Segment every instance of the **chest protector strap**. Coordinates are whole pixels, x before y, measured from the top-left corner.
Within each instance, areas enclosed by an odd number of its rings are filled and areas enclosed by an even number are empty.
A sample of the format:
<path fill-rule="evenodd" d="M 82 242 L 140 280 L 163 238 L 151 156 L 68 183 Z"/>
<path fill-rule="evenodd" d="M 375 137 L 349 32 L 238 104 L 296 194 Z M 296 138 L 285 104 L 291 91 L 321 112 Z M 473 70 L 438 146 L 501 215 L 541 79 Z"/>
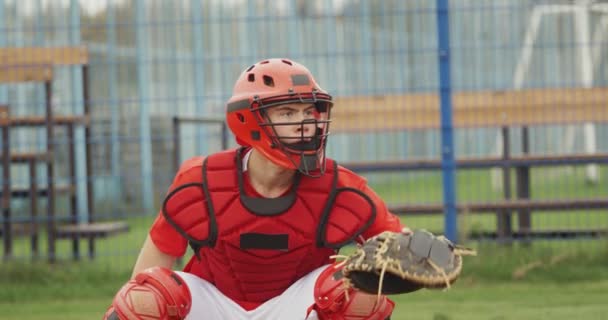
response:
<path fill-rule="evenodd" d="M 335 249 L 339 249 L 355 240 L 374 222 L 377 215 L 376 207 L 368 195 L 357 189 L 350 187 L 337 187 L 337 182 L 338 172 L 335 169 L 333 177 L 334 183 L 331 189 L 329 197 L 323 210 L 317 231 L 316 238 L 317 247 L 325 247 Z M 348 224 L 357 226 L 348 228 Z M 334 168 L 337 169 L 337 165 L 334 161 Z"/>
<path fill-rule="evenodd" d="M 215 211 L 213 205 L 205 199 L 211 199 L 205 172 L 206 170 L 208 158 L 204 158 L 202 168 L 202 181 L 186 183 L 178 186 L 165 197 L 162 208 L 162 213 L 167 222 L 181 235 L 187 240 L 196 257 L 200 260 L 200 249 L 204 247 L 214 247 L 218 237 L 218 230 Z"/>

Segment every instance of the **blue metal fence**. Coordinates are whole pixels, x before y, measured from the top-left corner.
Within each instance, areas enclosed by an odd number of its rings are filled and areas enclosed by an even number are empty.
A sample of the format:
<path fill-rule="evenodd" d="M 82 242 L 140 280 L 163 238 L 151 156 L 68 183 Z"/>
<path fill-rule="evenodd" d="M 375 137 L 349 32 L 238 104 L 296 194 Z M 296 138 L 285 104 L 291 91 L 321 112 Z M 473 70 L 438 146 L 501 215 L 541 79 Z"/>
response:
<path fill-rule="evenodd" d="M 501 128 L 450 129 L 451 96 L 454 92 L 538 88 L 604 87 L 608 84 L 608 6 L 602 2 L 556 4 L 552 1 L 391 0 L 383 1 L 347 0 L 313 1 L 292 0 L 174 1 L 151 0 L 43 2 L 30 0 L 0 2 L 0 47 L 86 45 L 91 54 L 94 174 L 87 177 L 83 167 L 85 154 L 83 132 L 77 132 L 78 180 L 93 179 L 96 199 L 87 199 L 101 205 L 101 216 L 154 216 L 173 174 L 171 120 L 173 116 L 221 116 L 234 81 L 244 67 L 266 57 L 288 57 L 308 65 L 323 87 L 337 97 L 399 95 L 419 93 L 441 93 L 442 130 L 341 133 L 332 136 L 327 152 L 339 161 L 362 160 L 394 160 L 420 157 L 443 158 L 443 192 L 433 182 L 437 177 L 429 173 L 411 173 L 395 175 L 369 174 L 370 182 L 388 195 L 389 202 L 399 198 L 424 204 L 443 198 L 448 208 L 444 227 L 449 237 L 455 238 L 457 232 L 455 207 L 459 199 L 476 197 L 492 187 L 485 176 L 469 188 L 456 191 L 458 173 L 454 169 L 454 157 L 497 154 L 500 150 L 497 138 Z M 608 152 L 608 129 L 605 124 L 589 128 L 558 125 L 531 129 L 535 133 L 530 148 L 551 154 L 567 151 L 587 151 L 585 142 L 591 133 L 596 139 L 596 152 Z M 59 114 L 81 113 L 82 109 L 81 71 L 77 68 L 58 69 L 54 85 L 55 107 Z M 181 159 L 219 150 L 221 130 L 207 126 L 183 126 Z M 34 85 L 0 86 L 0 103 L 10 103 L 13 114 L 41 113 L 41 90 Z M 22 132 L 13 138 L 24 149 L 44 145 L 46 137 Z M 575 219 L 586 219 L 585 224 L 608 225 L 607 217 L 581 214 Z M 605 165 L 601 170 L 595 194 L 607 195 Z M 87 192 L 79 188 L 79 211 L 86 220 Z M 15 169 L 16 180 L 27 181 L 27 172 Z M 562 182 L 552 171 L 541 177 Z M 521 150 L 520 139 L 513 139 L 513 150 Z M 398 191 L 418 197 L 414 200 Z M 414 191 L 421 188 L 430 188 L 425 192 Z"/>

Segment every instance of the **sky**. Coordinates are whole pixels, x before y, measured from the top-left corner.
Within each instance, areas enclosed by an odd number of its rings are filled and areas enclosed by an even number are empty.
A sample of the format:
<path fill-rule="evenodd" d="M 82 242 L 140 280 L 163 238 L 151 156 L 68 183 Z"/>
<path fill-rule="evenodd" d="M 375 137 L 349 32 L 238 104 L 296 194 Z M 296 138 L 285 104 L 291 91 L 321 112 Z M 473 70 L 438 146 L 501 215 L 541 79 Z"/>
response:
<path fill-rule="evenodd" d="M 33 14 L 41 6 L 45 6 L 51 2 L 60 4 L 66 7 L 70 5 L 70 2 L 75 1 L 79 3 L 80 5 L 88 14 L 93 15 L 105 9 L 108 4 L 118 4 L 124 2 L 125 0 L 5 0 L 5 3 L 12 4 L 16 1 L 18 1 L 20 11 L 27 14 Z M 205 1 L 222 2 L 224 6 L 232 6 L 242 4 L 249 0 L 202 0 Z M 291 0 L 278 0 L 272 2 L 280 9 L 287 9 Z M 333 8 L 339 11 L 342 7 L 345 1 L 346 0 L 332 0 Z M 309 1 L 315 1 L 317 6 L 321 5 L 321 1 L 328 1 L 326 0 L 306 0 Z M 191 1 L 188 0 L 181 0 L 187 3 Z"/>
<path fill-rule="evenodd" d="M 117 3 L 116 4 L 124 2 L 124 0 L 18 0 L 19 5 L 19 9 L 23 12 L 29 14 L 34 12 L 41 6 L 45 6 L 51 2 L 65 6 L 63 7 L 68 7 L 72 1 L 77 1 L 85 11 L 90 14 L 95 14 L 104 9 L 109 4 Z M 5 0 L 4 2 L 12 4 L 17 0 Z"/>

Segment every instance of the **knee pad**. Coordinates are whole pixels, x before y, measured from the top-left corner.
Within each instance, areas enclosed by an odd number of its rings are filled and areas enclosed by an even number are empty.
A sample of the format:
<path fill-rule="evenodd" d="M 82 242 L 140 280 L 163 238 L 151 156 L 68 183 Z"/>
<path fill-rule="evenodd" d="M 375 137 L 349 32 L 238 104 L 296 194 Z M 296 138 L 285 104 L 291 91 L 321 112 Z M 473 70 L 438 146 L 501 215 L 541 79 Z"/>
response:
<path fill-rule="evenodd" d="M 137 275 L 120 289 L 114 298 L 112 305 L 104 317 L 104 319 L 113 320 L 146 320 L 150 319 L 167 320 L 180 320 L 184 319 L 190 310 L 191 304 L 191 295 L 187 286 L 181 277 L 174 272 L 166 268 L 158 267 L 154 267 L 145 270 Z"/>
<path fill-rule="evenodd" d="M 382 320 L 389 319 L 394 307 L 394 302 L 389 299 L 385 296 L 378 296 L 374 294 L 368 294 L 355 289 L 344 282 L 342 272 L 342 268 L 335 265 L 331 265 L 321 273 L 316 282 L 314 292 L 315 304 L 309 308 L 309 312 L 315 310 L 320 320 L 335 320 L 339 319 L 348 320 Z"/>

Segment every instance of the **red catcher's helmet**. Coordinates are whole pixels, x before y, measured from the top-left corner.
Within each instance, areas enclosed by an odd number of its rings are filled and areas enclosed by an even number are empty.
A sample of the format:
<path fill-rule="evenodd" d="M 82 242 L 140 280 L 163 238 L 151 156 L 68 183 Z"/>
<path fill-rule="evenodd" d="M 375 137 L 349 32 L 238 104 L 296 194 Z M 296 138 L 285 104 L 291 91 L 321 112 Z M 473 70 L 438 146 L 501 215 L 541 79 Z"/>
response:
<path fill-rule="evenodd" d="M 304 66 L 291 60 L 285 59 L 267 59 L 252 65 L 241 74 L 235 84 L 232 96 L 227 103 L 226 108 L 227 123 L 240 145 L 253 147 L 277 165 L 291 169 L 298 169 L 301 173 L 311 176 L 319 176 L 324 173 L 326 160 L 325 153 L 327 138 L 329 133 L 330 113 L 332 105 L 332 97 L 318 85 L 310 71 Z M 272 123 L 266 115 L 267 108 L 294 103 L 315 104 L 315 119 L 292 123 Z M 316 131 L 310 142 L 293 144 L 282 142 L 276 132 L 275 125 L 303 125 L 315 122 Z"/>

